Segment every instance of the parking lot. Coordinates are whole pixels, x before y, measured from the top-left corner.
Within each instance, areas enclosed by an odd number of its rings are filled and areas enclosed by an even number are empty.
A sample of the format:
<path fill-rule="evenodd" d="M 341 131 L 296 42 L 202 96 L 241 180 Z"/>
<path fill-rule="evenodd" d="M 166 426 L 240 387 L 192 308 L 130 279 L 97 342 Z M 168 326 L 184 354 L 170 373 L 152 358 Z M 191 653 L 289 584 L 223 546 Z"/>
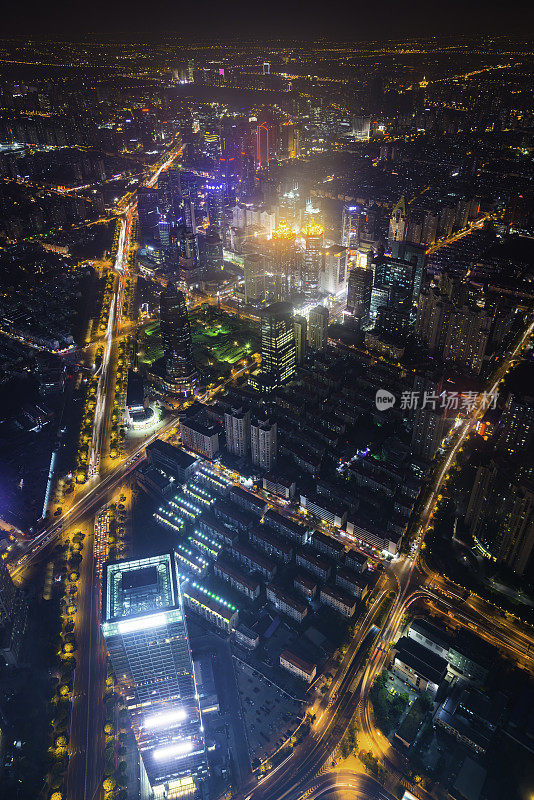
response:
<path fill-rule="evenodd" d="M 251 666 L 234 658 L 236 674 L 247 732 L 251 759 L 254 763 L 255 758 L 263 759 L 272 754 L 285 739 L 293 732 L 300 722 L 303 704 L 291 698 Z"/>

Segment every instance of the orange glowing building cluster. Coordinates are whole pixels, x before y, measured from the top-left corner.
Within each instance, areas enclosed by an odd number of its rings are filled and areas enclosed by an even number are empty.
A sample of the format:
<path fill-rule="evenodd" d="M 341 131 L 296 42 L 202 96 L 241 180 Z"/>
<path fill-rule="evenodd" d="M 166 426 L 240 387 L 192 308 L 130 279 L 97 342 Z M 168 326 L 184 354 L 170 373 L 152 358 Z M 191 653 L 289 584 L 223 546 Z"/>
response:
<path fill-rule="evenodd" d="M 281 220 L 278 226 L 274 229 L 272 234 L 272 238 L 278 240 L 291 240 L 295 238 L 295 232 L 288 224 L 285 220 Z"/>
<path fill-rule="evenodd" d="M 301 229 L 301 233 L 305 238 L 309 238 L 320 237 L 324 234 L 324 227 L 318 223 L 317 224 L 313 218 L 310 222 Z"/>

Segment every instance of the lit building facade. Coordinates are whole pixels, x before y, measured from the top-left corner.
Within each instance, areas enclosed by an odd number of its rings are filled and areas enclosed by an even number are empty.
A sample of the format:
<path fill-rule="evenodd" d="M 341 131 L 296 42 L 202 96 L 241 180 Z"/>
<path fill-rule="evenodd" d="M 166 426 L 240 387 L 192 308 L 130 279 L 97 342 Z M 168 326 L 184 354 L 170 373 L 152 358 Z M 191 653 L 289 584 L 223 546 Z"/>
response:
<path fill-rule="evenodd" d="M 295 349 L 294 328 L 291 305 L 279 302 L 271 305 L 262 313 L 261 328 L 262 374 L 269 383 L 270 388 L 276 388 L 288 382 L 295 375 Z"/>
<path fill-rule="evenodd" d="M 170 390 L 186 396 L 193 394 L 197 378 L 197 374 L 193 356 L 192 339 L 185 298 L 182 292 L 177 290 L 173 283 L 169 283 L 160 296 L 160 308 L 161 334 L 164 352 L 166 377 Z"/>
<path fill-rule="evenodd" d="M 142 763 L 155 798 L 206 797 L 208 772 L 202 721 L 174 554 L 164 554 L 147 558 L 104 565 L 102 604 L 102 630 L 118 685 L 129 712 Z"/>

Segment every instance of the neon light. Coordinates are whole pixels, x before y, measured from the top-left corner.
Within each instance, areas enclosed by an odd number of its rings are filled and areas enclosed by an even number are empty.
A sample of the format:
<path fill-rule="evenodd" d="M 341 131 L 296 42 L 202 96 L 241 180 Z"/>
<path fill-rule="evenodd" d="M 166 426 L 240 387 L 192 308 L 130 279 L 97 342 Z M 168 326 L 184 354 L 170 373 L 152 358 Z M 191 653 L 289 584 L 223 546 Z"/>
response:
<path fill-rule="evenodd" d="M 190 741 L 183 741 L 178 743 L 154 750 L 153 754 L 154 758 L 159 761 L 162 760 L 166 760 L 171 758 L 184 756 L 193 750 L 193 743 Z"/>
<path fill-rule="evenodd" d="M 142 617 L 128 620 L 119 621 L 118 626 L 120 634 L 135 632 L 141 630 L 146 630 L 162 626 L 166 624 L 166 615 L 162 613 Z"/>
<path fill-rule="evenodd" d="M 156 714 L 149 717 L 144 721 L 144 728 L 149 728 L 151 729 L 164 727 L 173 723 L 181 722 L 187 719 L 187 712 L 182 708 L 178 708 L 169 711 Z"/>

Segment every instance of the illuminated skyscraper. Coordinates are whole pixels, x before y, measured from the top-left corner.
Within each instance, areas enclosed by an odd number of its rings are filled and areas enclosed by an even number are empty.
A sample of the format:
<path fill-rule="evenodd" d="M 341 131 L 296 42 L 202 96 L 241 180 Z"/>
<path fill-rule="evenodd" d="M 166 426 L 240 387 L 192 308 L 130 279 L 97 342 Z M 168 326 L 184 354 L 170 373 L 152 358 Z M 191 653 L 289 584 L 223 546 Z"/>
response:
<path fill-rule="evenodd" d="M 279 387 L 291 379 L 295 373 L 295 349 L 294 326 L 291 306 L 287 303 L 278 302 L 271 305 L 262 313 L 261 328 L 262 374 L 271 388 Z"/>
<path fill-rule="evenodd" d="M 361 206 L 357 205 L 346 205 L 343 207 L 342 222 L 342 244 L 350 250 L 356 250 L 359 245 L 359 239 L 360 225 L 362 210 Z"/>
<path fill-rule="evenodd" d="M 266 123 L 258 124 L 256 131 L 256 163 L 258 167 L 267 167 L 269 163 L 269 130 Z"/>
<path fill-rule="evenodd" d="M 175 797 L 206 797 L 208 772 L 202 722 L 175 560 L 173 555 L 166 554 L 142 559 L 104 565 L 102 604 L 102 630 L 118 685 L 129 712 L 144 769 L 155 799 Z"/>
<path fill-rule="evenodd" d="M 192 340 L 185 298 L 182 292 L 178 291 L 173 283 L 169 283 L 160 296 L 160 307 L 161 335 L 163 344 L 167 382 L 171 390 L 184 395 L 189 395 L 193 392 L 197 377 L 192 347 Z"/>
<path fill-rule="evenodd" d="M 301 278 L 302 255 L 295 245 L 295 231 L 282 219 L 279 224 L 272 233 L 270 266 L 269 271 L 272 276 L 270 283 L 273 297 L 277 300 L 288 300 L 292 293 L 299 290 Z"/>
<path fill-rule="evenodd" d="M 305 293 L 312 294 L 318 290 L 319 277 L 323 264 L 323 256 L 324 228 L 312 219 L 306 226 L 302 228 L 301 233 L 304 238 L 305 244 L 302 280 L 302 289 Z"/>
<path fill-rule="evenodd" d="M 393 242 L 405 241 L 405 237 L 407 232 L 407 225 L 408 223 L 406 205 L 404 197 L 403 196 L 394 208 L 391 215 L 389 229 L 388 242 L 390 249 Z"/>

